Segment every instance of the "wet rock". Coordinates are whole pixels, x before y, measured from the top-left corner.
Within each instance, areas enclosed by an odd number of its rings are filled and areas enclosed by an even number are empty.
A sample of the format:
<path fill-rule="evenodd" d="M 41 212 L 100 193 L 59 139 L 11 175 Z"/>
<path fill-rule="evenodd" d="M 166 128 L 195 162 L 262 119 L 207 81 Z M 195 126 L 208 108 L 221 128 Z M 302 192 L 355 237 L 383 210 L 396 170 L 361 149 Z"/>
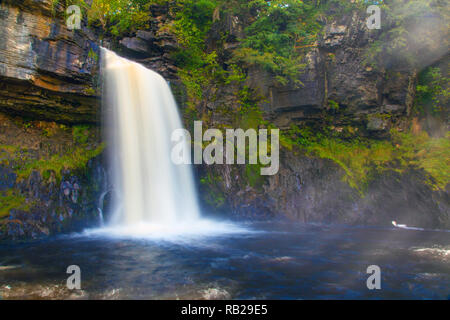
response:
<path fill-rule="evenodd" d="M 62 173 L 63 178 L 57 187 L 50 187 L 56 183 L 51 180 L 44 180 L 38 171 L 33 171 L 28 178 L 13 186 L 15 191 L 26 197 L 23 209 L 15 209 L 11 210 L 7 219 L 2 221 L 0 232 L 0 239 L 20 240 L 25 239 L 39 239 L 63 232 L 77 231 L 99 223 L 97 209 L 100 197 L 105 189 L 109 187 L 103 166 L 99 158 L 89 161 L 88 166 L 80 172 L 72 172 L 64 169 Z"/>
<path fill-rule="evenodd" d="M 325 34 L 323 38 L 323 47 L 331 49 L 338 46 L 342 45 L 345 38 L 345 36 L 348 30 L 348 26 L 346 25 L 337 25 L 336 22 L 331 23 L 333 24 L 327 26 L 325 29 Z"/>
<path fill-rule="evenodd" d="M 155 34 L 151 31 L 138 30 L 136 36 L 138 38 L 147 41 L 155 40 L 156 38 Z"/>
<path fill-rule="evenodd" d="M 280 86 L 275 80 L 274 76 L 261 68 L 253 67 L 249 68 L 249 79 L 247 84 L 261 95 L 268 99 L 260 104 L 267 115 L 279 128 L 287 128 L 292 124 L 302 125 L 308 123 L 318 123 L 323 117 L 330 116 L 335 125 L 347 125 L 351 123 L 361 129 L 360 134 L 381 135 L 386 134 L 390 126 L 383 121 L 375 120 L 367 127 L 367 116 L 384 113 L 389 114 L 394 122 L 408 115 L 411 109 L 414 95 L 414 84 L 416 73 L 412 68 L 406 69 L 402 67 L 388 69 L 382 68 L 374 68 L 367 65 L 366 55 L 380 33 L 370 31 L 365 25 L 365 15 L 357 13 L 334 17 L 326 20 L 323 35 L 318 42 L 305 49 L 305 56 L 304 60 L 305 68 L 298 77 L 302 84 L 297 86 L 291 83 L 285 86 Z M 339 106 L 339 110 L 335 110 L 328 107 L 330 101 Z"/>
<path fill-rule="evenodd" d="M 15 173 L 9 168 L 2 166 L 0 166 L 0 191 L 3 191 L 9 189 L 13 187 L 16 181 L 17 177 Z"/>
<path fill-rule="evenodd" d="M 99 109 L 98 91 L 95 78 L 98 72 L 98 64 L 99 48 L 94 39 L 85 29 L 74 32 L 67 30 L 64 21 L 54 17 L 52 11 L 52 0 L 35 1 L 20 0 L 18 1 L 0 1 L 0 32 L 2 39 L 0 46 L 0 110 L 17 115 L 68 122 L 97 122 L 96 114 Z"/>
<path fill-rule="evenodd" d="M 393 220 L 398 220 L 412 226 L 435 229 L 450 229 L 450 197 L 448 192 L 434 190 L 426 184 L 427 176 L 422 170 L 412 169 L 400 174 L 393 171 L 388 171 L 376 177 L 370 182 L 364 196 L 352 188 L 343 180 L 344 172 L 339 166 L 329 160 L 310 157 L 285 151 L 280 157 L 280 170 L 278 174 L 267 178 L 260 187 L 250 187 L 243 177 L 246 175 L 234 166 L 214 166 L 203 168 L 213 177 L 221 177 L 211 186 L 201 189 L 200 195 L 207 210 L 217 209 L 217 201 L 211 205 L 211 193 L 219 200 L 222 194 L 225 199 L 220 208 L 228 215 L 231 213 L 240 219 L 245 218 L 249 219 L 286 218 L 304 222 L 335 223 L 365 225 L 390 226 Z"/>
<path fill-rule="evenodd" d="M 389 126 L 389 120 L 378 116 L 372 116 L 368 118 L 367 129 L 370 131 L 382 131 L 386 130 Z"/>
<path fill-rule="evenodd" d="M 121 40 L 120 39 L 120 44 L 129 50 L 133 51 L 133 52 L 141 54 L 148 55 L 150 54 L 150 49 L 146 41 L 145 41 L 140 38 L 135 37 L 133 38 L 125 38 Z"/>

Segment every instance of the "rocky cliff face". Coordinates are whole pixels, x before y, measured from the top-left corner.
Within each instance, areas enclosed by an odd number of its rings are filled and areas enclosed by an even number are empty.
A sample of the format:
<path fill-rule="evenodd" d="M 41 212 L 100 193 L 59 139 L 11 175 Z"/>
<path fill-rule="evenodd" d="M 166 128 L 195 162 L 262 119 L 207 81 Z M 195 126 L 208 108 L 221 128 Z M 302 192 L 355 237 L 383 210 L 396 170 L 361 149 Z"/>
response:
<path fill-rule="evenodd" d="M 255 88 L 264 96 L 270 99 L 263 107 L 276 125 L 282 128 L 288 127 L 292 124 L 302 124 L 314 122 L 326 114 L 332 117 L 337 126 L 350 125 L 358 126 L 364 132 L 369 135 L 386 133 L 394 124 L 408 116 L 413 102 L 416 74 L 413 69 L 392 69 L 388 71 L 381 68 L 377 70 L 368 64 L 365 56 L 370 47 L 377 39 L 378 30 L 369 30 L 365 25 L 365 17 L 360 12 L 323 21 L 325 25 L 323 34 L 317 43 L 305 49 L 305 61 L 306 67 L 300 78 L 302 85 L 297 87 L 276 85 L 271 77 L 260 70 L 252 70 L 250 74 L 250 85 Z M 389 119 L 381 120 L 380 114 L 389 114 Z"/>
<path fill-rule="evenodd" d="M 114 51 L 127 58 L 135 61 L 150 69 L 155 70 L 170 82 L 179 82 L 177 74 L 178 70 L 173 61 L 171 54 L 180 47 L 175 37 L 172 33 L 168 31 L 166 27 L 170 22 L 172 18 L 169 12 L 168 4 L 164 5 L 151 5 L 150 10 L 151 20 L 148 28 L 144 30 L 139 30 L 124 37 L 107 37 L 103 42 L 104 46 Z"/>
<path fill-rule="evenodd" d="M 32 120 L 24 120 L 19 117 L 0 115 L 0 239 L 20 239 L 45 237 L 56 233 L 74 231 L 89 225 L 98 225 L 100 221 L 100 210 L 103 205 L 100 201 L 104 193 L 109 190 L 107 174 L 102 163 L 101 153 L 103 149 L 98 137 L 98 128 L 85 126 L 72 128 L 52 122 Z"/>
<path fill-rule="evenodd" d="M 382 65 L 375 67 L 368 62 L 367 55 L 374 43 L 380 38 L 381 32 L 377 30 L 369 30 L 365 24 L 366 15 L 362 12 L 343 15 L 331 15 L 321 21 L 324 26 L 323 33 L 315 44 L 304 49 L 306 67 L 300 78 L 301 86 L 280 86 L 269 73 L 260 68 L 250 67 L 247 84 L 265 99 L 260 104 L 265 118 L 281 129 L 286 129 L 294 124 L 299 126 L 328 124 L 339 134 L 348 126 L 360 136 L 381 139 L 388 138 L 391 128 L 405 130 L 410 124 L 416 85 L 418 69 L 401 63 L 393 65 L 388 56 Z M 248 176 L 248 167 L 230 166 L 205 167 L 200 170 L 203 181 L 202 195 L 209 210 L 216 208 L 242 216 L 257 218 L 280 215 L 306 222 L 336 222 L 354 224 L 389 225 L 394 220 L 401 220 L 410 225 L 434 228 L 439 227 L 450 228 L 449 210 L 450 202 L 449 191 L 434 191 L 427 184 L 425 171 L 411 168 L 402 173 L 390 170 L 373 178 L 363 195 L 342 180 L 346 173 L 335 162 L 282 148 L 281 155 L 280 172 L 275 176 L 252 183 Z M 445 53 L 446 42 L 435 41 L 432 53 L 427 52 L 427 59 L 420 59 L 421 69 L 433 63 L 448 64 L 448 57 Z M 234 30 L 229 33 L 238 33 L 243 27 L 232 23 L 236 20 L 230 17 L 218 23 L 221 28 Z M 230 41 L 224 45 L 224 49 L 237 46 L 237 37 L 229 37 Z M 213 125 L 219 125 L 225 118 L 213 115 Z M 235 103 L 223 98 L 216 102 L 217 106 L 224 103 Z M 425 51 L 425 43 L 419 48 Z M 216 106 L 212 104 L 213 114 Z M 438 38 L 430 35 L 431 39 Z"/>
<path fill-rule="evenodd" d="M 313 222 L 322 223 L 338 223 L 354 225 L 365 225 L 388 226 L 394 221 L 402 221 L 411 226 L 419 226 L 425 228 L 450 228 L 450 221 L 448 213 L 450 209 L 450 197 L 448 191 L 435 191 L 426 184 L 426 176 L 423 171 L 412 169 L 403 173 L 391 171 L 376 177 L 371 181 L 363 196 L 342 179 L 346 172 L 332 161 L 286 151 L 281 154 L 279 174 L 263 179 L 261 184 L 252 185 L 247 178 L 246 168 L 237 166 L 215 166 L 202 168 L 201 175 L 216 178 L 200 186 L 201 194 L 207 212 L 218 210 L 236 218 L 263 219 L 277 217 L 283 217 L 307 223 Z"/>
<path fill-rule="evenodd" d="M 79 231 L 89 227 L 100 226 L 103 220 L 102 214 L 99 210 L 99 202 L 106 183 L 105 171 L 101 163 L 101 158 L 91 160 L 86 166 L 89 175 L 82 171 L 65 170 L 60 181 L 53 177 L 47 178 L 38 171 L 33 171 L 29 177 L 22 181 L 16 181 L 13 186 L 20 191 L 22 201 L 26 203 L 26 208 L 11 209 L 7 220 L 2 221 L 0 228 L 0 239 L 20 240 L 25 239 L 37 239 L 60 233 Z M 13 178 L 14 171 L 6 171 Z"/>
<path fill-rule="evenodd" d="M 87 29 L 69 31 L 62 20 L 55 15 L 63 10 L 60 6 L 53 9 L 51 0 L 26 0 L 22 1 L 1 1 L 0 6 L 0 78 L 0 111 L 37 119 L 59 121 L 67 123 L 94 123 L 98 121 L 99 101 L 97 87 L 99 64 L 98 65 L 99 48 L 93 34 Z"/>
<path fill-rule="evenodd" d="M 69 126 L 78 123 L 98 123 L 100 106 L 98 79 L 99 65 L 99 47 L 96 39 L 88 29 L 69 31 L 58 14 L 64 9 L 58 6 L 53 9 L 51 0 L 26 0 L 22 1 L 0 1 L 0 173 L 0 238 L 15 239 L 36 238 L 78 229 L 83 226 L 99 223 L 98 202 L 107 182 L 100 155 L 101 148 L 95 128 Z"/>
<path fill-rule="evenodd" d="M 77 230 L 100 223 L 100 209 L 107 206 L 108 193 L 111 189 L 103 159 L 100 130 L 100 44 L 159 72 L 177 89 L 176 69 L 169 56 L 177 45 L 174 36 L 164 31 L 162 27 L 168 19 L 168 6 L 152 6 L 153 18 L 149 29 L 136 32 L 121 38 L 113 37 L 103 30 L 87 28 L 84 20 L 80 30 L 68 31 L 64 19 L 64 6 L 51 0 L 33 0 L 9 1 L 0 1 L 0 231 L 0 239 L 17 239 L 39 238 L 57 233 Z"/>
<path fill-rule="evenodd" d="M 288 127 L 292 124 L 302 124 L 315 122 L 325 114 L 331 117 L 337 127 L 345 125 L 353 125 L 359 127 L 361 135 L 384 136 L 393 127 L 402 126 L 410 115 L 415 95 L 417 72 L 433 64 L 448 63 L 448 41 L 443 41 L 448 35 L 437 30 L 437 26 L 445 25 L 445 21 L 430 14 L 422 16 L 423 29 L 416 26 L 416 37 L 420 39 L 426 36 L 429 42 L 415 43 L 414 52 L 401 51 L 385 56 L 378 66 L 373 66 L 369 58 L 373 45 L 381 39 L 382 30 L 369 30 L 366 25 L 367 14 L 363 11 L 337 15 L 332 9 L 327 17 L 321 17 L 324 31 L 315 45 L 304 47 L 306 68 L 299 79 L 303 84 L 297 87 L 277 85 L 272 77 L 260 69 L 250 69 L 249 85 L 269 100 L 262 105 L 271 120 L 281 128 Z M 401 57 L 410 54 L 414 55 L 417 61 L 414 66 L 405 63 L 406 58 Z M 390 25 L 383 25 L 384 30 L 395 27 Z M 387 42 L 384 46 L 392 45 Z"/>
<path fill-rule="evenodd" d="M 99 77 L 99 43 L 160 73 L 171 82 L 182 107 L 185 97 L 185 92 L 177 76 L 177 68 L 170 54 L 179 47 L 176 38 L 164 27 L 172 19 L 167 6 L 153 6 L 150 27 L 119 38 L 104 36 L 101 42 L 98 34 L 85 27 L 75 31 L 68 31 L 61 16 L 62 7 L 52 8 L 52 0 L 2 0 L 0 4 L 0 221 L 0 237 L 12 239 L 35 238 L 98 223 L 102 195 L 111 189 L 101 157 L 98 127 L 76 127 L 77 123 L 98 125 L 100 104 Z M 270 216 L 282 216 L 306 222 L 331 222 L 386 225 L 393 220 L 424 227 L 450 227 L 449 211 L 450 201 L 448 191 L 434 191 L 427 185 L 424 171 L 412 168 L 403 173 L 389 171 L 372 179 L 364 196 L 343 180 L 344 170 L 333 161 L 282 148 L 279 174 L 265 179 L 254 175 L 244 166 L 209 166 L 198 168 L 202 201 L 208 210 L 217 210 L 239 217 L 263 218 Z M 361 12 L 321 19 L 324 32 L 314 45 L 304 48 L 306 68 L 300 76 L 301 86 L 280 86 L 269 73 L 258 67 L 248 68 L 247 85 L 259 96 L 264 118 L 283 130 L 293 125 L 320 125 L 325 121 L 331 123 L 334 131 L 341 132 L 345 126 L 355 128 L 359 135 L 380 139 L 386 138 L 391 127 L 403 128 L 408 124 L 415 91 L 418 70 L 401 65 L 375 68 L 366 61 L 366 52 L 378 38 L 380 32 L 364 28 L 365 17 Z M 226 58 L 238 45 L 243 33 L 242 21 L 232 16 L 220 17 L 216 14 L 207 44 Z M 212 126 L 234 123 L 220 112 L 221 105 L 232 107 L 236 102 L 232 87 L 207 89 L 207 97 L 197 109 L 211 113 Z M 427 56 L 427 61 L 447 63 L 441 52 L 448 52 L 435 47 L 440 56 Z M 222 39 L 221 32 L 227 34 L 226 42 Z"/>

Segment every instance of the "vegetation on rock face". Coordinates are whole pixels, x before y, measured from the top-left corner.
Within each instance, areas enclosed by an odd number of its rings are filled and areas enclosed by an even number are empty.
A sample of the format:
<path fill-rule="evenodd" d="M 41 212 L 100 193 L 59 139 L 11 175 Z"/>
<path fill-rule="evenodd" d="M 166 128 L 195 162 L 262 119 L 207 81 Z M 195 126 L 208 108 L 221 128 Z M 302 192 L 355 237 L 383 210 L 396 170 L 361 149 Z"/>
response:
<path fill-rule="evenodd" d="M 380 35 L 367 53 L 367 61 L 374 66 L 389 68 L 402 66 L 405 67 L 423 67 L 424 63 L 429 63 L 434 57 L 430 54 L 434 53 L 443 54 L 435 49 L 443 42 L 448 42 L 450 11 L 446 1 L 432 0 L 410 0 L 408 1 L 385 1 L 381 6 L 383 14 L 383 27 Z"/>
<path fill-rule="evenodd" d="M 238 16 L 248 18 L 250 22 L 244 31 L 245 35 L 240 44 L 239 48 L 235 50 L 233 59 L 251 65 L 258 65 L 273 73 L 280 84 L 286 84 L 290 81 L 299 84 L 298 75 L 304 67 L 304 52 L 300 49 L 312 46 L 317 39 L 317 35 L 321 28 L 317 20 L 319 6 L 316 1 L 279 0 L 272 1 L 256 0 L 258 1 L 234 1 L 239 9 Z"/>
<path fill-rule="evenodd" d="M 17 192 L 13 190 L 10 190 L 6 191 L 0 192 L 0 219 L 7 217 L 12 209 L 19 209 L 24 211 L 28 211 L 30 207 L 26 202 L 26 200 L 24 196 L 17 194 Z"/>
<path fill-rule="evenodd" d="M 23 149 L 16 146 L 0 145 L 0 150 L 4 151 L 9 150 L 9 163 L 13 164 L 13 168 L 19 180 L 27 179 L 33 171 L 39 171 L 42 176 L 48 176 L 50 171 L 55 174 L 56 179 L 60 180 L 62 170 L 79 170 L 85 168 L 89 160 L 96 157 L 101 154 L 104 148 L 104 144 L 93 144 L 88 140 L 92 140 L 92 129 L 88 126 L 74 126 L 72 130 L 73 141 L 65 152 L 52 154 L 47 156 L 39 157 L 34 156 L 31 150 Z M 48 137 L 55 134 L 50 128 L 42 128 L 43 135 Z M 68 130 L 65 128 L 57 128 L 56 131 L 64 130 Z"/>
<path fill-rule="evenodd" d="M 398 152 L 401 156 L 400 160 L 404 160 L 403 164 L 415 166 L 425 170 L 429 174 L 430 180 L 427 182 L 435 189 L 439 189 L 444 190 L 450 182 L 450 133 L 447 133 L 446 136 L 439 138 L 430 138 L 426 132 L 419 132 L 417 133 L 395 133 L 393 137 L 394 143 L 397 143 Z"/>
<path fill-rule="evenodd" d="M 60 180 L 62 170 L 78 170 L 86 168 L 87 162 L 102 153 L 104 147 L 101 145 L 94 149 L 90 150 L 83 147 L 76 147 L 70 150 L 66 153 L 62 155 L 54 155 L 47 159 L 21 159 L 15 167 L 15 171 L 19 179 L 26 179 L 35 170 L 40 172 L 44 177 L 49 175 L 50 172 L 54 172 L 56 179 Z"/>
<path fill-rule="evenodd" d="M 207 172 L 200 180 L 200 187 L 205 188 L 204 193 L 204 198 L 208 205 L 212 206 L 211 207 L 219 209 L 223 207 L 226 201 L 225 196 L 217 186 L 218 182 L 222 182 L 222 177 L 216 176 L 211 172 Z"/>
<path fill-rule="evenodd" d="M 11 119 L 0 114 L 2 124 L 8 129 L 0 135 L 0 168 L 5 175 L 2 179 L 2 191 L 0 191 L 0 218 L 6 218 L 12 209 L 28 212 L 34 205 L 32 196 L 21 192 L 19 185 L 30 177 L 33 171 L 38 171 L 44 182 L 53 183 L 59 183 L 65 171 L 73 173 L 88 174 L 86 170 L 88 162 L 102 153 L 105 145 L 98 142 L 96 129 L 92 127 L 83 125 L 75 126 L 71 128 L 66 126 L 47 122 L 22 120 L 18 118 Z M 10 144 L 15 141 L 15 145 Z"/>
<path fill-rule="evenodd" d="M 416 90 L 415 112 L 419 115 L 429 114 L 433 116 L 445 118 L 448 117 L 448 107 L 450 104 L 450 78 L 443 76 L 440 68 L 429 67 L 427 68 L 419 74 L 418 84 Z"/>
<path fill-rule="evenodd" d="M 345 171 L 344 180 L 363 195 L 374 176 L 390 170 L 402 172 L 410 168 L 419 168 L 425 170 L 429 177 L 429 185 L 434 189 L 445 189 L 450 182 L 450 135 L 440 138 L 430 138 L 425 131 L 413 132 L 400 132 L 395 129 L 391 131 L 392 140 L 378 140 L 360 137 L 345 139 L 334 133 L 329 132 L 323 133 L 318 133 L 306 128 L 301 129 L 295 126 L 283 134 L 280 142 L 282 146 L 292 151 L 303 150 L 309 155 L 331 160 Z"/>
<path fill-rule="evenodd" d="M 245 1 L 200 1 L 193 15 L 193 2 L 187 1 L 178 1 L 177 15 L 172 30 L 177 36 L 182 48 L 175 54 L 175 60 L 180 69 L 179 74 L 187 88 L 190 108 L 208 119 L 208 112 L 202 112 L 206 98 L 213 104 L 217 88 L 223 86 L 234 87 L 234 105 L 217 108 L 216 112 L 230 115 L 232 126 L 246 128 L 271 127 L 263 118 L 258 107 L 259 98 L 245 84 L 247 80 L 246 70 L 254 64 L 268 71 L 281 84 L 298 84 L 298 77 L 304 67 L 304 48 L 310 48 L 318 39 L 322 26 L 317 22 L 322 14 L 328 10 L 332 4 L 343 10 L 366 8 L 370 4 L 379 4 L 388 14 L 384 23 L 390 25 L 389 32 L 381 34 L 379 42 L 375 42 L 368 55 L 368 61 L 382 61 L 387 55 L 392 63 L 396 53 L 391 48 L 396 48 L 414 56 L 420 52 L 420 47 L 415 47 L 415 43 L 403 29 L 418 22 L 420 7 L 439 11 L 440 5 L 429 1 L 413 1 L 407 5 L 411 10 L 404 12 L 396 3 L 379 1 L 356 1 L 352 3 L 339 1 Z M 359 137 L 356 131 L 351 128 L 349 136 L 319 133 L 315 130 L 294 128 L 283 134 L 281 143 L 286 148 L 300 147 L 312 156 L 328 159 L 339 165 L 345 172 L 344 180 L 363 194 L 374 175 L 387 170 L 403 171 L 410 167 L 421 168 L 429 174 L 431 187 L 444 189 L 449 182 L 447 173 L 449 169 L 447 146 L 449 137 L 431 138 L 424 132 L 398 132 L 392 129 L 390 141 Z M 448 104 L 448 81 L 437 69 L 430 69 L 422 74 L 417 88 L 418 96 L 416 109 L 431 108 L 435 114 L 443 111 Z M 236 17 L 235 21 L 242 29 L 238 45 L 225 60 L 219 46 L 207 47 L 207 39 L 216 20 L 227 16 Z M 247 166 L 244 176 L 250 186 L 260 185 L 260 181 L 253 181 L 252 166 Z M 332 112 L 339 112 L 339 103 L 329 99 L 328 106 Z M 228 31 L 220 35 L 227 40 L 231 35 Z M 400 16 L 400 21 L 394 22 L 391 17 Z M 379 117 L 389 117 L 389 114 L 380 114 Z M 414 61 L 407 58 L 408 63 L 414 65 Z"/>
<path fill-rule="evenodd" d="M 84 0 L 53 0 L 53 6 L 55 9 L 59 3 L 67 7 L 71 5 L 78 5 L 83 11 L 84 15 L 87 19 L 88 24 L 92 26 L 100 25 L 105 30 L 116 36 L 128 33 L 132 33 L 140 28 L 145 28 L 149 26 L 150 19 L 149 10 L 150 5 L 160 3 L 167 2 L 164 0 L 94 0 L 90 1 Z"/>
<path fill-rule="evenodd" d="M 253 67 L 266 70 L 276 81 L 278 85 L 300 85 L 299 76 L 305 67 L 305 54 L 316 46 L 327 17 L 357 9 L 362 15 L 369 4 L 381 5 L 383 30 L 371 31 L 374 41 L 366 53 L 366 63 L 379 70 L 397 68 L 422 70 L 419 75 L 413 116 L 431 115 L 435 117 L 448 118 L 449 81 L 446 73 L 435 67 L 423 68 L 423 59 L 428 59 L 439 41 L 448 41 L 448 23 L 443 25 L 437 21 L 448 21 L 449 11 L 445 1 L 429 0 L 396 1 L 280 0 L 271 1 L 259 0 L 92 0 L 89 6 L 86 0 L 65 0 L 67 4 L 80 4 L 87 14 L 89 24 L 101 26 L 115 36 L 130 34 L 139 29 L 146 29 L 151 19 L 150 6 L 167 4 L 170 17 L 164 31 L 175 34 L 180 48 L 171 55 L 188 95 L 188 107 L 186 113 L 208 125 L 212 115 L 210 104 L 215 104 L 214 113 L 226 118 L 232 126 L 246 129 L 272 126 L 264 120 L 259 105 L 263 99 L 248 87 L 248 70 Z M 312 157 L 328 159 L 343 168 L 345 181 L 363 195 L 374 175 L 391 170 L 402 172 L 409 168 L 420 168 L 428 174 L 430 187 L 443 190 L 449 184 L 450 160 L 449 136 L 431 137 L 425 132 L 413 127 L 409 132 L 392 129 L 390 139 L 381 140 L 361 136 L 353 127 L 346 127 L 341 134 L 326 128 L 316 129 L 292 127 L 280 136 L 282 147 L 293 152 L 301 151 Z M 25 176 L 36 168 L 59 171 L 64 165 L 75 167 L 98 153 L 97 149 L 89 151 L 75 149 L 65 155 L 26 164 L 17 171 L 19 176 Z M 247 165 L 242 176 L 251 187 L 258 188 L 265 182 L 254 173 L 259 171 L 259 165 Z M 218 189 L 208 188 L 210 204 L 220 208 L 226 201 Z M 210 172 L 200 180 L 203 185 L 212 187 L 221 180 Z M 74 139 L 81 144 L 85 143 L 84 127 L 74 128 Z M 229 88 L 230 101 L 218 103 L 220 88 Z M 328 109 L 335 113 L 340 111 L 339 102 L 328 100 Z M 390 117 L 385 113 L 373 115 L 369 117 Z M 224 43 L 234 43 L 225 49 Z M 433 34 L 443 35 L 439 40 Z"/>

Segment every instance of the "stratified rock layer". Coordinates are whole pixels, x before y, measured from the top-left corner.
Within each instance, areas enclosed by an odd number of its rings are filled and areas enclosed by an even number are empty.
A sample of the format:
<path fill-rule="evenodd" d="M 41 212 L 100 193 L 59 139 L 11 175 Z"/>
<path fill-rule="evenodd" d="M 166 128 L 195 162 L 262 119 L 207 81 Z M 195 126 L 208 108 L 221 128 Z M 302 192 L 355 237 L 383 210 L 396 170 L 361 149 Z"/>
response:
<path fill-rule="evenodd" d="M 1 1 L 0 6 L 0 110 L 25 117 L 30 117 L 72 123 L 88 122 L 92 123 L 98 121 L 99 102 L 97 84 L 99 49 L 92 36 L 85 30 L 69 31 L 60 19 L 54 17 L 59 7 L 52 10 L 52 0 L 25 0 L 23 1 Z"/>

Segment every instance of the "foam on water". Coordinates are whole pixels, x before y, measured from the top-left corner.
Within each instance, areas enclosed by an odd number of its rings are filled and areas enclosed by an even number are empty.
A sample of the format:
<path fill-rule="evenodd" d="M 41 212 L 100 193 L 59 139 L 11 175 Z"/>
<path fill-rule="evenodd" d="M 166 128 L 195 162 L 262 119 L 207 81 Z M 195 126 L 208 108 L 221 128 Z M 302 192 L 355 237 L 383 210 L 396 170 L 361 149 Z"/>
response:
<path fill-rule="evenodd" d="M 146 223 L 144 222 L 132 225 L 116 226 L 102 227 L 104 228 L 86 230 L 80 235 L 91 237 L 104 237 L 109 238 L 132 239 L 161 240 L 175 242 L 192 240 L 196 240 L 209 237 L 217 237 L 253 233 L 253 231 L 230 222 L 226 222 L 203 219 L 199 219 L 188 222 L 182 222 L 169 225 L 168 224 Z"/>

